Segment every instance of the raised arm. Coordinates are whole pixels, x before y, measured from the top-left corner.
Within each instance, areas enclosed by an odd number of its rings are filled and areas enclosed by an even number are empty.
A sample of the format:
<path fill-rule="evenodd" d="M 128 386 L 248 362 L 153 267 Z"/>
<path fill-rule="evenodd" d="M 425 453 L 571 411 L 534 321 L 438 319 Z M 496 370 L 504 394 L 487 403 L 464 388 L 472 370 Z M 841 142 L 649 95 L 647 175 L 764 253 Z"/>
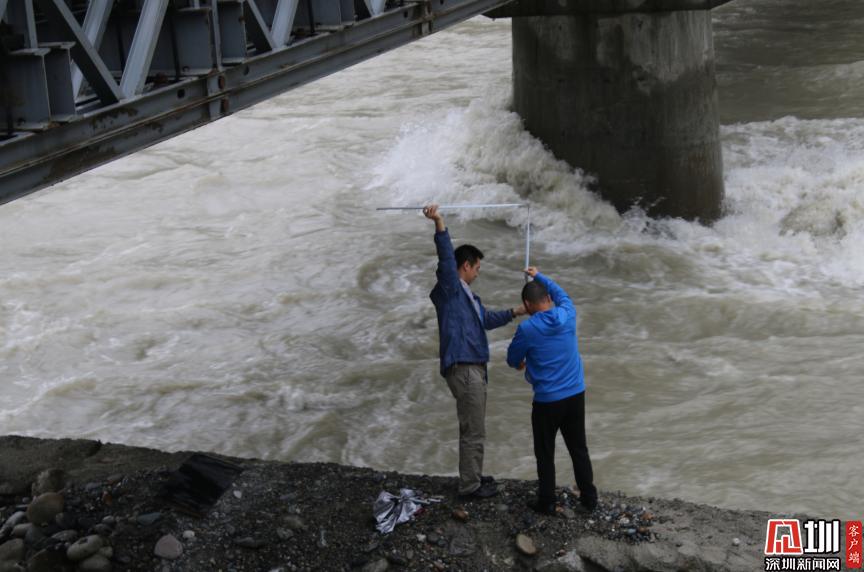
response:
<path fill-rule="evenodd" d="M 445 225 L 443 217 L 438 210 L 438 206 L 434 204 L 424 207 L 423 212 L 424 216 L 429 219 L 434 221 L 436 229 L 434 239 L 439 261 L 436 273 L 439 284 L 446 290 L 451 291 L 457 291 L 461 287 L 457 270 L 455 255 L 449 233 Z"/>
<path fill-rule="evenodd" d="M 576 312 L 575 308 L 567 292 L 550 278 L 542 274 L 535 268 L 531 267 L 525 271 L 546 287 L 552 300 L 556 306 L 562 308 L 569 314 L 575 316 Z M 529 273 L 529 270 L 534 271 Z"/>

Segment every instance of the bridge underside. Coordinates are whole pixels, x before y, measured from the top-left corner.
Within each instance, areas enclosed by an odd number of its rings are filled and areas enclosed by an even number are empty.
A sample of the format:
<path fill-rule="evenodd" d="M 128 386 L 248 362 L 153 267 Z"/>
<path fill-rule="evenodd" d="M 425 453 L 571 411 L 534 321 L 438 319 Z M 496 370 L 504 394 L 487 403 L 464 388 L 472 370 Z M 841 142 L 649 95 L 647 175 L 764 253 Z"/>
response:
<path fill-rule="evenodd" d="M 7 0 L 0 0 L 0 203 L 7 202 L 127 154 L 215 120 L 296 87 L 505 4 L 510 0 L 118 0 L 93 0 L 81 5 L 72 0 Z"/>

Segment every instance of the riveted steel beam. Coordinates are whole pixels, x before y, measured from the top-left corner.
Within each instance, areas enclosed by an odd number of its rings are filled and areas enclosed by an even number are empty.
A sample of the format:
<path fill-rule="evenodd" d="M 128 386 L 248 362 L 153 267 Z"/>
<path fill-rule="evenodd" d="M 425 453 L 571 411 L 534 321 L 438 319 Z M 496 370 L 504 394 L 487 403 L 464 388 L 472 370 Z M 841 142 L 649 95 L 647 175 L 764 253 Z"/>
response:
<path fill-rule="evenodd" d="M 142 93 L 157 44 L 168 5 L 168 0 L 145 0 L 128 57 L 121 81 L 120 88 L 126 98 Z"/>
<path fill-rule="evenodd" d="M 90 0 L 83 25 L 83 31 L 87 38 L 97 51 L 102 41 L 114 1 L 114 0 Z M 73 93 L 77 97 L 81 90 L 83 79 L 83 75 L 80 69 L 76 65 L 72 73 Z"/>
<path fill-rule="evenodd" d="M 71 56 L 94 91 L 103 103 L 112 104 L 120 100 L 122 96 L 120 89 L 94 47 L 81 28 L 64 0 L 38 0 L 40 7 L 58 39 L 75 43 L 71 49 Z"/>
<path fill-rule="evenodd" d="M 505 4 L 509 0 L 457 0 L 407 1 L 403 5 L 332 32 L 323 31 L 312 37 L 296 39 L 287 47 L 253 56 L 238 64 L 151 90 L 115 104 L 82 113 L 73 120 L 59 124 L 43 131 L 19 132 L 13 138 L 0 142 L 0 203 L 9 201 L 94 167 L 233 113 L 286 91 L 416 40 L 432 32 Z"/>

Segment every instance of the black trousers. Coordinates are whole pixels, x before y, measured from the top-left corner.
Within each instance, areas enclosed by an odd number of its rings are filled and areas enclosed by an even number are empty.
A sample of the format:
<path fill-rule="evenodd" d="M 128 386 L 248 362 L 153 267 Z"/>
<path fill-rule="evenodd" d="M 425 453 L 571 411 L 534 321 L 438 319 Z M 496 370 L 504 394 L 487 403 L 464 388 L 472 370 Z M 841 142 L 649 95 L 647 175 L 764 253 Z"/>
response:
<path fill-rule="evenodd" d="M 555 503 L 555 471 L 554 452 L 557 433 L 560 429 L 572 461 L 576 484 L 580 491 L 582 504 L 590 504 L 597 499 L 597 492 L 593 482 L 593 473 L 588 451 L 585 430 L 585 392 L 559 401 L 546 403 L 533 402 L 532 411 L 532 428 L 539 483 L 538 494 L 538 501 L 543 504 Z"/>

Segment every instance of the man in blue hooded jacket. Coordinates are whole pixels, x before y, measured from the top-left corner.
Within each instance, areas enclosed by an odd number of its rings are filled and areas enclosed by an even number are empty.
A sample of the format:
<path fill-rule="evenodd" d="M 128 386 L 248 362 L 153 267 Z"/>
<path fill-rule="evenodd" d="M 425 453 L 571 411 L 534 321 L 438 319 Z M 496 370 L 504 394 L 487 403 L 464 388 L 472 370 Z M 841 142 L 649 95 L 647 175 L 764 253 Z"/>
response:
<path fill-rule="evenodd" d="M 525 378 L 533 386 L 532 423 L 533 437 L 538 476 L 538 495 L 531 507 L 541 513 L 555 514 L 555 475 L 554 450 L 557 431 L 561 431 L 572 461 L 581 504 L 590 511 L 597 506 L 597 491 L 593 483 L 593 474 L 585 433 L 585 381 L 576 332 L 576 310 L 567 293 L 553 281 L 530 266 L 526 271 L 534 280 L 526 284 L 522 292 L 523 303 L 531 317 L 520 324 L 508 349 L 507 362 L 511 367 L 526 370 Z"/>
<path fill-rule="evenodd" d="M 489 346 L 485 331 L 505 325 L 515 317 L 526 313 L 524 306 L 507 310 L 486 310 L 478 296 L 469 287 L 479 274 L 482 251 L 471 245 L 462 245 L 454 251 L 448 231 L 436 204 L 423 208 L 424 215 L 435 222 L 436 230 L 434 238 L 438 256 L 437 283 L 429 295 L 436 309 L 439 327 L 440 374 L 445 378 L 456 401 L 459 424 L 459 495 L 464 497 L 483 498 L 497 495 L 497 487 L 493 478 L 482 475 L 484 453 L 487 376 L 486 367 L 489 357 Z"/>

